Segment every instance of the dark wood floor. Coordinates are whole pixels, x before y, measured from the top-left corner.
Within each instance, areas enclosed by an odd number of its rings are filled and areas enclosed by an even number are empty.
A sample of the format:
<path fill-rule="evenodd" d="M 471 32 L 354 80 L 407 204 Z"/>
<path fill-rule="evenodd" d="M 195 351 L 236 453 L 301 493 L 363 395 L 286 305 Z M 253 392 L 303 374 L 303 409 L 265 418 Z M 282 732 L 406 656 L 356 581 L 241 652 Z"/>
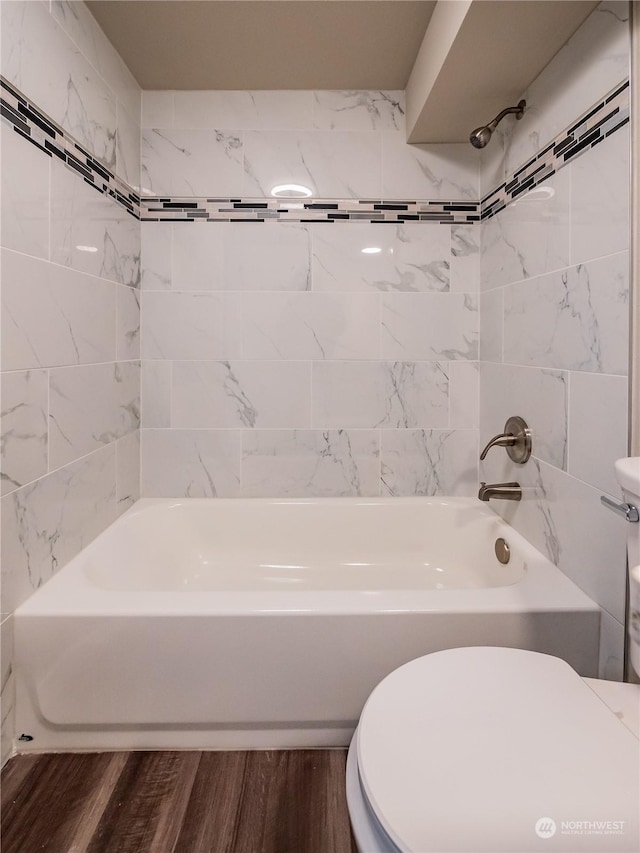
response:
<path fill-rule="evenodd" d="M 250 752 L 141 752 L 18 756 L 9 761 L 2 773 L 1 808 L 1 853 L 33 853 L 43 850 L 53 853 L 262 853 L 356 853 L 349 826 L 344 783 L 346 753 L 342 749 Z"/>

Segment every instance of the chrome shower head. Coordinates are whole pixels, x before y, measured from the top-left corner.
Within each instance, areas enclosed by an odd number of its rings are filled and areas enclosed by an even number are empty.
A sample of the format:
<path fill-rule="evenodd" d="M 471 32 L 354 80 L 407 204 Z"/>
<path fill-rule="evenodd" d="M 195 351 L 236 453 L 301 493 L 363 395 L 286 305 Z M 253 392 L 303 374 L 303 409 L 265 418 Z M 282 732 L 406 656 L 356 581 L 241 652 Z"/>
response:
<path fill-rule="evenodd" d="M 479 149 L 484 148 L 489 142 L 493 132 L 502 119 L 509 114 L 515 114 L 517 120 L 521 119 L 524 114 L 526 107 L 526 100 L 521 100 L 516 107 L 507 108 L 503 110 L 487 125 L 476 128 L 470 135 L 470 141 L 473 146 Z"/>

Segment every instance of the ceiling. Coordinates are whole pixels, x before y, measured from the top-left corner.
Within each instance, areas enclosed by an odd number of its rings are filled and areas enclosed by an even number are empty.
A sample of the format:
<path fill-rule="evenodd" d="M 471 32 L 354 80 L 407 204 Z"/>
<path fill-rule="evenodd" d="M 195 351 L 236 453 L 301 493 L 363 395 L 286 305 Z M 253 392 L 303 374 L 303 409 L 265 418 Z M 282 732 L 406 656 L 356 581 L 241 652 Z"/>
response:
<path fill-rule="evenodd" d="M 404 89 L 436 3 L 435 0 L 88 0 L 89 8 L 143 89 L 174 89 L 181 90 L 212 89 Z"/>

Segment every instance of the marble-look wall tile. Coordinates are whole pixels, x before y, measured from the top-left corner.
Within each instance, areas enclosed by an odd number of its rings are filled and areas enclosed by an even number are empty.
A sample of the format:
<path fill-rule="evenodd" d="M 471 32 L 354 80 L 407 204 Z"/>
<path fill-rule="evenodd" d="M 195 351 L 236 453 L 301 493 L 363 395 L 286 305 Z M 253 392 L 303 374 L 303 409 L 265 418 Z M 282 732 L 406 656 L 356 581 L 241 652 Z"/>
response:
<path fill-rule="evenodd" d="M 240 494 L 240 432 L 229 430 L 216 431 L 208 430 L 167 430 L 145 429 L 141 431 L 141 493 L 143 497 L 234 497 Z"/>
<path fill-rule="evenodd" d="M 10 617 L 3 620 L 0 626 L 0 647 L 1 651 L 0 672 L 0 703 L 1 723 L 0 756 L 0 767 L 4 764 L 11 755 L 13 751 L 15 704 L 14 644 L 13 639 L 14 619 Z"/>
<path fill-rule="evenodd" d="M 618 374 L 626 374 L 628 365 L 628 254 L 624 252 L 595 261 L 508 287 L 504 295 L 504 361 L 533 365 Z"/>
<path fill-rule="evenodd" d="M 478 430 L 421 430 L 386 431 L 382 433 L 381 463 L 382 467 L 382 494 L 396 496 L 451 495 L 472 496 L 477 490 L 477 476 Z"/>
<path fill-rule="evenodd" d="M 201 362 L 191 361 L 173 363 L 172 426 L 183 428 L 303 428 L 311 426 L 310 365 L 304 362 Z"/>
<path fill-rule="evenodd" d="M 309 187 L 315 196 L 323 198 L 381 198 L 381 184 L 380 135 L 372 132 L 340 131 L 325 133 L 314 131 L 245 131 L 244 136 L 244 177 L 241 194 L 247 197 L 270 196 L 272 187 L 280 184 L 294 183 Z"/>
<path fill-rule="evenodd" d="M 490 482 L 505 482 L 516 480 L 523 486 L 523 499 L 519 502 L 494 502 L 494 509 L 541 551 L 587 594 L 619 622 L 624 620 L 626 573 L 626 533 L 617 517 L 600 504 L 601 491 L 581 482 L 555 467 L 533 458 L 524 466 L 509 462 L 507 454 L 495 455 L 489 454 L 485 463 L 481 463 L 481 478 Z"/>
<path fill-rule="evenodd" d="M 117 134 L 116 157 L 116 174 L 133 188 L 136 192 L 140 191 L 141 130 L 139 123 L 139 117 L 140 111 L 139 106 L 135 117 L 131 116 L 124 105 L 118 101 L 117 106 Z"/>
<path fill-rule="evenodd" d="M 413 363 L 364 362 L 326 362 L 313 364 L 313 398 L 312 425 L 316 428 L 383 428 L 388 429 L 447 426 L 448 422 L 448 400 L 449 384 L 445 366 L 434 362 Z"/>
<path fill-rule="evenodd" d="M 51 186 L 51 261 L 126 285 L 138 287 L 140 283 L 140 224 L 115 201 L 97 192 L 61 163 L 53 162 Z"/>
<path fill-rule="evenodd" d="M 141 346 L 143 358 L 212 360 L 240 358 L 240 294 L 219 293 L 142 292 L 142 317 Z"/>
<path fill-rule="evenodd" d="M 335 91 L 328 90 L 313 92 L 313 127 L 322 130 L 349 130 L 364 131 L 368 130 L 405 131 L 405 97 L 403 91 L 351 91 L 345 90 Z"/>
<path fill-rule="evenodd" d="M 143 129 L 158 128 L 173 128 L 173 109 L 175 92 L 171 90 L 144 90 L 142 94 L 141 125 Z"/>
<path fill-rule="evenodd" d="M 18 370 L 60 365 L 112 361 L 115 357 L 116 299 L 116 285 L 63 267 L 7 250 L 2 250 L 1 264 L 2 278 L 2 364 L 4 370 Z"/>
<path fill-rule="evenodd" d="M 2 583 L 5 612 L 12 612 L 42 584 L 108 526 L 116 518 L 115 445 L 111 444 L 100 450 L 2 498 Z"/>
<path fill-rule="evenodd" d="M 451 226 L 432 223 L 412 223 L 397 225 L 385 225 L 365 223 L 336 223 L 331 226 L 315 226 L 312 231 L 313 249 L 313 286 L 315 290 L 348 291 L 364 290 L 375 291 L 449 291 L 452 255 Z M 364 251 L 377 248 L 378 252 Z"/>
<path fill-rule="evenodd" d="M 141 88 L 85 4 L 76 0 L 51 0 L 51 14 L 115 94 L 119 102 L 123 104 L 137 125 L 140 120 Z"/>
<path fill-rule="evenodd" d="M 116 163 L 116 97 L 93 67 L 50 14 L 47 6 L 42 3 L 17 1 L 1 4 L 2 25 L 1 64 L 2 74 L 19 89 L 24 92 L 46 113 L 110 168 L 114 168 Z M 46 74 L 42 70 L 43 56 L 47 58 Z"/>
<path fill-rule="evenodd" d="M 551 195 L 537 188 L 511 204 L 498 214 L 484 222 L 481 227 L 482 252 L 481 257 L 481 288 L 487 289 L 533 277 L 544 273 L 563 268 L 569 265 L 570 207 L 570 169 L 564 169 L 544 183 Z"/>
<path fill-rule="evenodd" d="M 477 152 L 467 143 L 411 145 L 407 143 L 404 134 L 385 132 L 382 136 L 382 152 L 383 170 L 382 197 L 386 199 L 469 199 L 477 200 L 479 196 L 479 160 Z"/>
<path fill-rule="evenodd" d="M 188 130 L 154 129 L 144 129 L 142 133 L 141 150 L 141 190 L 143 194 L 174 196 L 195 196 L 210 195 L 226 197 L 243 194 L 242 179 L 243 149 L 241 132 L 234 130 L 192 129 Z"/>
<path fill-rule="evenodd" d="M 477 429 L 479 418 L 479 363 L 475 361 L 451 361 L 446 368 L 449 379 L 449 427 L 457 429 Z"/>
<path fill-rule="evenodd" d="M 610 681 L 624 681 L 624 660 L 625 626 L 603 610 L 601 614 L 600 631 L 600 642 L 598 678 Z"/>
<path fill-rule="evenodd" d="M 579 116 L 589 110 L 597 98 L 612 90 L 629 75 L 629 4 L 624 0 L 607 0 L 598 6 L 523 94 L 529 106 L 521 120 L 513 123 L 508 136 L 500 181 L 544 147 L 552 139 Z"/>
<path fill-rule="evenodd" d="M 246 293 L 242 299 L 242 335 L 243 357 L 249 359 L 372 359 L 380 357 L 380 298 L 377 294 L 361 293 L 315 293 Z"/>
<path fill-rule="evenodd" d="M 116 496 L 118 513 L 122 513 L 136 502 L 140 496 L 140 430 L 136 430 L 117 440 L 116 445 Z"/>
<path fill-rule="evenodd" d="M 498 288 L 480 293 L 480 357 L 482 361 L 502 362 L 503 358 L 503 319 L 504 309 L 503 304 L 504 288 Z"/>
<path fill-rule="evenodd" d="M 474 292 L 479 290 L 480 284 L 480 246 L 481 228 L 480 224 L 466 225 L 451 225 L 450 290 L 456 292 Z"/>
<path fill-rule="evenodd" d="M 569 473 L 595 487 L 616 495 L 619 489 L 614 473 L 614 460 L 627 456 L 627 388 L 628 382 L 626 377 L 573 372 L 569 377 Z"/>
<path fill-rule="evenodd" d="M 567 463 L 568 412 L 568 374 L 558 370 L 533 368 L 507 364 L 484 363 L 481 367 L 482 393 L 480 411 L 480 439 L 483 446 L 493 436 L 502 432 L 507 419 L 514 415 L 524 418 L 532 432 L 532 455 L 566 471 Z M 504 450 L 497 448 L 490 451 L 491 455 L 505 455 Z"/>
<path fill-rule="evenodd" d="M 31 255 L 47 258 L 49 251 L 49 159 L 33 146 L 29 144 L 4 122 L 1 126 L 0 213 L 0 245 Z"/>
<path fill-rule="evenodd" d="M 145 127 L 201 128 L 235 128 L 241 130 L 306 130 L 312 127 L 313 93 L 305 90 L 275 91 L 217 91 L 207 90 L 203 91 L 177 91 L 173 93 L 173 124 L 152 124 Z M 169 118 L 166 102 L 157 97 L 148 104 L 145 118 Z M 167 93 L 151 93 L 157 95 Z"/>
<path fill-rule="evenodd" d="M 380 484 L 379 437 L 374 430 L 333 430 L 327 431 L 309 430 L 243 431 L 242 438 L 242 493 L 244 497 L 293 497 L 378 496 Z"/>
<path fill-rule="evenodd" d="M 144 428 L 167 428 L 171 426 L 171 384 L 172 362 L 164 360 L 144 360 L 141 364 L 141 423 Z"/>
<path fill-rule="evenodd" d="M 629 243 L 629 157 L 630 149 L 628 126 L 617 132 L 593 149 L 586 152 L 571 165 L 571 259 L 572 265 L 628 249 Z"/>
<path fill-rule="evenodd" d="M 113 364 L 83 365 L 50 370 L 49 401 L 49 442 L 50 468 L 55 469 L 114 441 L 139 427 L 140 391 L 139 366 L 138 362 L 122 362 Z"/>
<path fill-rule="evenodd" d="M 478 360 L 478 300 L 476 294 L 395 293 L 383 295 L 382 310 L 381 357 L 390 360 L 444 360 L 463 359 Z"/>
<path fill-rule="evenodd" d="M 164 222 L 142 222 L 140 231 L 141 245 L 141 289 L 150 290 L 166 290 L 171 289 L 172 279 L 172 233 L 174 228 L 176 234 L 187 234 L 179 226 Z M 209 238 L 215 242 L 215 233 L 211 233 Z M 187 226 L 193 224 L 187 222 Z M 201 289 L 209 289 L 205 287 Z"/>
<path fill-rule="evenodd" d="M 16 489 L 46 474 L 48 469 L 48 431 L 47 422 L 48 400 L 48 376 L 45 370 L 2 372 L 0 393 L 1 411 L 0 478 L 3 494 Z"/>
<path fill-rule="evenodd" d="M 302 291 L 311 289 L 311 244 L 310 235 L 306 225 L 279 223 L 230 224 L 224 233 L 224 283 L 226 288 L 236 290 Z"/>
<path fill-rule="evenodd" d="M 120 286 L 117 290 L 117 359 L 121 361 L 136 360 L 140 358 L 140 292 L 132 287 Z"/>

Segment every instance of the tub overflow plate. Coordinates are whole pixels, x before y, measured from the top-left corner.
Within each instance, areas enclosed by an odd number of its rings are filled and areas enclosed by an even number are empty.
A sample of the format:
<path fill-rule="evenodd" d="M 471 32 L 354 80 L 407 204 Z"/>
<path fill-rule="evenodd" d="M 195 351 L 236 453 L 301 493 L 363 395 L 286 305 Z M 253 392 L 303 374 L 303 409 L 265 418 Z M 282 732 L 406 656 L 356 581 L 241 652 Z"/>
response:
<path fill-rule="evenodd" d="M 501 537 L 496 540 L 495 545 L 495 553 L 497 558 L 500 563 L 505 564 L 509 563 L 510 557 L 510 549 L 508 543 Z"/>

